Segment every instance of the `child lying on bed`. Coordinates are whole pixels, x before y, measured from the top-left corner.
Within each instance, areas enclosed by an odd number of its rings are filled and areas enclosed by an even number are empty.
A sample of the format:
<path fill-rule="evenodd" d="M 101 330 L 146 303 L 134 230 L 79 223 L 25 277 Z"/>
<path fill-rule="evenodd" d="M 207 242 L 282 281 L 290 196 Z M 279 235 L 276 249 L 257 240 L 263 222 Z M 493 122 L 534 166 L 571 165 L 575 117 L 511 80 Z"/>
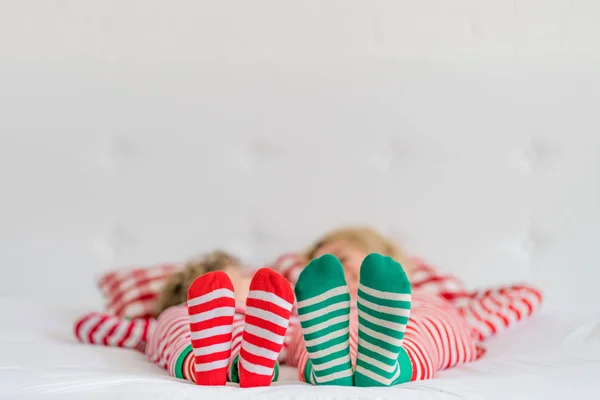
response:
<path fill-rule="evenodd" d="M 171 376 L 196 382 L 200 385 L 224 385 L 227 381 L 239 383 L 241 387 L 267 386 L 278 377 L 278 365 L 276 361 L 281 352 L 294 301 L 294 294 L 289 282 L 276 271 L 266 268 L 260 269 L 250 278 L 238 259 L 228 253 L 215 251 L 197 259 L 192 260 L 175 272 L 167 279 L 158 296 L 155 307 L 154 317 L 130 320 L 97 312 L 89 313 L 75 323 L 75 335 L 81 342 L 136 349 L 145 353 L 150 361 L 168 370 Z"/>
<path fill-rule="evenodd" d="M 309 383 L 353 386 L 387 386 L 435 377 L 436 371 L 478 359 L 484 352 L 481 341 L 533 313 L 542 302 L 538 290 L 524 286 L 513 286 L 469 293 L 455 277 L 441 274 L 418 260 L 409 259 L 393 244 L 371 229 L 349 228 L 329 233 L 307 251 L 305 260 L 313 260 L 298 274 L 293 270 L 284 271 L 295 285 L 298 311 L 292 310 L 293 294 L 287 281 L 275 271 L 263 268 L 255 274 L 250 285 L 245 308 L 234 302 L 234 283 L 224 271 L 209 272 L 196 279 L 189 289 L 187 307 L 181 305 L 168 308 L 148 328 L 146 352 L 151 360 L 168 369 L 173 376 L 191 380 L 203 385 L 222 385 L 227 380 L 240 383 L 242 387 L 265 386 L 277 378 L 277 360 L 298 366 L 300 379 Z M 285 335 L 286 357 L 280 357 Z M 305 262 L 294 267 L 300 270 Z M 119 324 L 132 324 L 121 320 Z M 234 277 L 239 287 L 240 279 Z"/>
<path fill-rule="evenodd" d="M 316 385 L 327 384 L 351 386 L 389 386 L 411 381 L 433 378 L 437 371 L 473 361 L 481 357 L 486 352 L 480 343 L 499 331 L 532 314 L 541 304 L 541 295 L 538 290 L 524 286 L 511 286 L 490 290 L 468 292 L 457 278 L 439 272 L 419 260 L 408 258 L 396 245 L 372 230 L 365 228 L 349 228 L 331 232 L 315 243 L 307 252 L 306 259 L 313 259 L 300 273 L 295 286 L 298 314 L 301 327 L 292 334 L 288 363 L 297 364 L 300 379 Z"/>

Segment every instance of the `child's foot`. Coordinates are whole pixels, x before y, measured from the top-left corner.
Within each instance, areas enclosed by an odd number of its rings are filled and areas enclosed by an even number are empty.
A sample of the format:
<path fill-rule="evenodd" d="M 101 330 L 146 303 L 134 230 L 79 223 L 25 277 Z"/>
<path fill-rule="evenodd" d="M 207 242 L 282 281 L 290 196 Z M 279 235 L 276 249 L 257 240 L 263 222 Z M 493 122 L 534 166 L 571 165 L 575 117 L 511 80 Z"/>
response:
<path fill-rule="evenodd" d="M 227 369 L 231 350 L 232 332 L 232 327 L 235 308 L 233 285 L 227 274 L 221 271 L 207 273 L 199 277 L 193 282 L 188 291 L 188 311 L 190 319 L 190 329 L 195 362 L 195 376 L 197 385 L 214 386 L 226 385 Z"/>
<path fill-rule="evenodd" d="M 263 268 L 257 271 L 252 279 L 246 303 L 245 322 L 238 362 L 238 370 L 240 387 L 246 387 L 269 386 L 275 374 L 275 365 L 281 351 L 288 326 L 294 299 L 294 293 L 288 281 L 279 274 L 267 268 Z"/>
<path fill-rule="evenodd" d="M 349 328 L 350 296 L 344 275 L 343 267 L 337 258 L 331 255 L 325 255 L 317 259 L 312 260 L 302 271 L 295 286 L 299 319 L 301 325 L 309 359 L 306 367 L 305 376 L 307 381 L 316 385 L 332 385 L 351 386 L 353 380 L 349 344 Z"/>
<path fill-rule="evenodd" d="M 370 254 L 363 261 L 360 273 L 360 282 L 358 295 L 359 335 L 356 368 L 354 378 L 355 386 L 388 386 L 410 380 L 412 369 L 410 362 L 401 346 L 410 313 L 411 299 L 411 285 L 401 265 L 390 258 L 377 254 Z"/>

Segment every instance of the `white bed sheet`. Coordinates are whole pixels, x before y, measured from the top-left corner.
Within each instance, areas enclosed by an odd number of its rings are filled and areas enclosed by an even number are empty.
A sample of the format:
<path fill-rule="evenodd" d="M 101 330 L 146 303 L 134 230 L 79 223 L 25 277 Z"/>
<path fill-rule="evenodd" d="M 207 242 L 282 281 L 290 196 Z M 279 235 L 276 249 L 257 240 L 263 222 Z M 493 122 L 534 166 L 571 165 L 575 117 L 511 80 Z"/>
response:
<path fill-rule="evenodd" d="M 80 344 L 74 341 L 71 330 L 73 320 L 82 310 L 55 309 L 38 304 L 26 304 L 9 299 L 0 299 L 0 307 L 3 315 L 0 324 L 0 397 L 38 398 L 65 397 L 116 399 L 248 399 L 252 398 L 321 399 L 438 399 L 461 398 L 509 399 L 597 398 L 600 385 L 600 317 L 594 313 L 575 313 L 563 311 L 544 311 L 533 319 L 489 342 L 488 355 L 480 361 L 440 373 L 436 379 L 388 388 L 363 388 L 315 387 L 297 382 L 294 369 L 283 368 L 281 381 L 269 388 L 243 389 L 233 386 L 217 388 L 203 388 L 169 377 L 165 371 L 147 362 L 144 356 L 132 351 Z"/>

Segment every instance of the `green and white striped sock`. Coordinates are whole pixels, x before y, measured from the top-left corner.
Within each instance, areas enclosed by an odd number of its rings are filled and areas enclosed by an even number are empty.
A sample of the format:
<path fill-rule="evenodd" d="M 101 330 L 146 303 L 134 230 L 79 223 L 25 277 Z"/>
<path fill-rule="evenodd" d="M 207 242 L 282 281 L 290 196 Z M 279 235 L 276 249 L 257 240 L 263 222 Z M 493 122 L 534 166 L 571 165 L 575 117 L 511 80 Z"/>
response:
<path fill-rule="evenodd" d="M 308 353 L 310 358 L 306 366 L 305 372 L 307 381 L 316 385 L 328 385 L 353 386 L 353 375 L 349 345 L 349 330 L 350 296 L 344 275 L 343 267 L 337 258 L 331 255 L 325 255 L 317 259 L 312 260 L 302 271 L 295 286 L 299 319 Z"/>
<path fill-rule="evenodd" d="M 238 368 L 239 362 L 239 353 L 233 361 L 229 366 L 229 372 L 228 370 L 229 378 L 230 382 L 235 383 L 240 383 L 239 367 Z M 279 363 L 275 361 L 274 367 L 274 371 L 273 376 L 271 380 L 273 382 L 277 382 L 279 375 Z"/>
<path fill-rule="evenodd" d="M 410 313 L 411 301 L 411 285 L 401 265 L 391 258 L 376 254 L 370 254 L 363 261 L 361 266 L 358 299 L 359 332 L 357 360 L 354 381 L 354 386 L 388 386 L 409 381 L 412 374 L 412 366 L 406 353 L 401 346 Z"/>

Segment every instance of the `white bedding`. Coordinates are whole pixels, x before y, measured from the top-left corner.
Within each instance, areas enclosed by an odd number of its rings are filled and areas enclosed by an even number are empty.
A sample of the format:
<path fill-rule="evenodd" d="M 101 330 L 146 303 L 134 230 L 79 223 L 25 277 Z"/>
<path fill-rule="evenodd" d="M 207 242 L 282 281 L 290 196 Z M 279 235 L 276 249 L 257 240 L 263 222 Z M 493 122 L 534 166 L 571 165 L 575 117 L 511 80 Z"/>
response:
<path fill-rule="evenodd" d="M 281 381 L 272 387 L 248 390 L 231 386 L 223 388 L 203 388 L 169 377 L 165 371 L 147 362 L 143 355 L 127 350 L 79 344 L 74 341 L 71 333 L 72 321 L 82 310 L 54 309 L 35 304 L 3 298 L 0 303 L 4 315 L 0 323 L 0 398 L 17 395 L 22 398 L 64 398 L 68 395 L 84 398 L 139 399 L 239 399 L 254 398 L 321 399 L 378 399 L 391 398 L 412 399 L 476 398 L 495 399 L 542 399 L 565 398 L 575 399 L 596 398 L 600 382 L 600 316 L 592 313 L 571 314 L 567 312 L 545 311 L 536 317 L 490 342 L 488 354 L 481 361 L 440 373 L 439 377 L 433 380 L 412 383 L 392 388 L 365 388 L 315 387 L 297 382 L 294 369 L 284 367 Z"/>
<path fill-rule="evenodd" d="M 289 2 L 222 0 L 217 2 L 63 1 L 0 1 L 0 355 L 0 397 L 39 398 L 163 399 L 301 398 L 422 399 L 458 398 L 571 400 L 600 397 L 600 335 L 597 285 L 600 280 L 600 121 L 597 110 L 600 103 L 600 0 L 520 1 L 399 1 Z M 300 250 L 326 230 L 348 224 L 371 224 L 410 252 L 462 278 L 470 289 L 524 280 L 544 291 L 546 312 L 489 344 L 489 355 L 479 362 L 443 373 L 435 380 L 382 389 L 300 386 L 293 370 L 284 372 L 287 379 L 268 389 L 202 388 L 173 379 L 134 352 L 76 344 L 70 332 L 73 318 L 101 303 L 97 275 L 119 268 L 185 260 L 201 252 L 223 247 L 253 266 L 262 266 L 284 251 Z M 555 311 L 559 305 L 576 309 L 586 303 L 597 309 L 576 314 Z M 49 303 L 70 304 L 77 298 L 79 309 L 40 307 Z"/>

